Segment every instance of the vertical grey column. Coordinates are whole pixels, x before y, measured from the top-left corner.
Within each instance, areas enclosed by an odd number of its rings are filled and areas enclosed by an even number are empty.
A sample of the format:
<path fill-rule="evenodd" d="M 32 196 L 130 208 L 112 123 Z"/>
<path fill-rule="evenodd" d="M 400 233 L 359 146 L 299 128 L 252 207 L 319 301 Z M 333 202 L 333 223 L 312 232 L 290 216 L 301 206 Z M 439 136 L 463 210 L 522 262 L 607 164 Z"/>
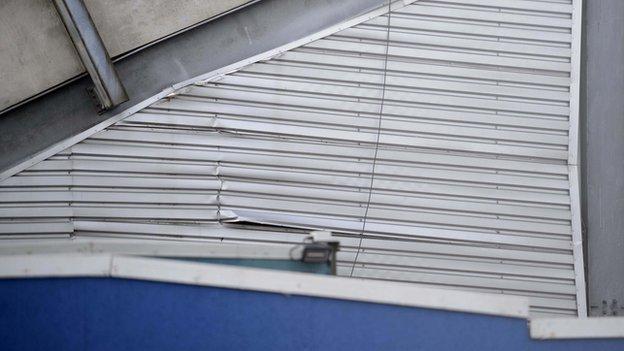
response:
<path fill-rule="evenodd" d="M 584 127 L 582 145 L 583 149 L 584 217 L 587 233 L 587 245 L 589 314 L 594 316 L 607 315 L 624 315 L 624 20 L 624 0 L 585 0 L 585 55 L 584 59 L 585 79 L 585 104 L 582 127 Z"/>
<path fill-rule="evenodd" d="M 128 100 L 126 92 L 116 72 L 100 36 L 82 0 L 54 0 L 55 6 L 86 69 L 93 80 L 95 92 L 100 102 L 102 110 L 108 109 Z"/>

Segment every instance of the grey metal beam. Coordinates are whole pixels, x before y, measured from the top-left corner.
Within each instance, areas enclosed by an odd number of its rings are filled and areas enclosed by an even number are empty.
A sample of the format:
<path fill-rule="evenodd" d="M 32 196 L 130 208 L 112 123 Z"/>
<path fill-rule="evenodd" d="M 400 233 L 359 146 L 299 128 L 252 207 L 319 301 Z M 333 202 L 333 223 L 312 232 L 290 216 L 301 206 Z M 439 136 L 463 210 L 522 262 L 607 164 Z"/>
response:
<path fill-rule="evenodd" d="M 54 0 L 55 6 L 63 22 L 81 60 L 92 80 L 94 84 L 94 90 L 99 102 L 99 106 L 101 110 L 107 110 L 129 99 L 113 65 L 102 40 L 85 5 L 82 0 Z"/>
<path fill-rule="evenodd" d="M 128 57 L 114 64 L 124 86 L 130 97 L 128 101 L 99 115 L 90 100 L 86 91 L 90 84 L 88 77 L 82 78 L 0 116 L 0 174 L 9 175 L 15 173 L 37 155 L 45 154 L 47 149 L 108 119 L 175 84 L 270 50 L 317 32 L 385 4 L 383 0 L 264 0 L 248 7 L 175 36 Z"/>
<path fill-rule="evenodd" d="M 624 0 L 598 0 L 585 2 L 585 40 L 583 66 L 584 70 L 584 81 L 581 101 L 586 102 L 581 107 L 581 142 L 583 154 L 582 169 L 584 219 L 586 230 L 586 245 L 587 253 L 589 314 L 593 316 L 624 314 L 624 98 L 624 21 Z"/>
<path fill-rule="evenodd" d="M 0 68 L 3 86 L 8 87 L 0 92 L 0 115 L 29 102 L 87 74 L 53 2 L 49 0 L 1 0 L 0 6 Z M 238 10 L 260 0 L 83 0 L 113 63 L 159 42 Z"/>

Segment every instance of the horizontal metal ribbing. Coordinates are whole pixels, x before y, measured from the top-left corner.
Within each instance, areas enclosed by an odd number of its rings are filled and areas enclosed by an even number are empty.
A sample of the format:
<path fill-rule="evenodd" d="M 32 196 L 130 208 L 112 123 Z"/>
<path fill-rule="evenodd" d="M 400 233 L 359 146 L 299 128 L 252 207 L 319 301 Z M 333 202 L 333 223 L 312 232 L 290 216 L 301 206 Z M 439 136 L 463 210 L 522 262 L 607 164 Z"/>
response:
<path fill-rule="evenodd" d="M 529 296 L 534 315 L 576 314 L 568 166 L 570 79 L 571 5 L 563 1 L 541 2 L 516 0 L 420 1 L 399 10 L 391 18 L 384 108 L 367 224 L 354 276 L 440 286 L 448 288 Z M 339 273 L 348 274 L 354 260 L 371 181 L 379 105 L 382 94 L 385 18 L 377 18 L 228 75 L 198 84 L 160 101 L 59 154 L 0 183 L 0 232 L 5 237 L 41 235 L 67 235 L 180 240 L 221 240 L 280 244 L 301 242 L 307 229 L 322 228 L 333 230 L 344 239 L 339 257 Z M 214 230 L 214 223 L 223 219 L 226 211 L 253 221 L 292 229 L 249 231 L 230 223 L 228 230 Z"/>

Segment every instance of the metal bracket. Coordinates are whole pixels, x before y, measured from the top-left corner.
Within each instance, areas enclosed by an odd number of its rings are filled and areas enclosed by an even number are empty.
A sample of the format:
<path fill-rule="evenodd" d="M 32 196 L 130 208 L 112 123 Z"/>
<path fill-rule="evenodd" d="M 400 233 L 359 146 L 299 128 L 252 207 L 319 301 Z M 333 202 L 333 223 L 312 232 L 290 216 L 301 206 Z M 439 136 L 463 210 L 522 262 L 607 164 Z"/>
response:
<path fill-rule="evenodd" d="M 95 90 L 95 86 L 94 88 L 93 86 L 86 89 L 88 95 L 91 100 L 96 108 L 98 115 L 100 115 L 106 111 L 106 110 L 102 105 L 99 99 Z"/>

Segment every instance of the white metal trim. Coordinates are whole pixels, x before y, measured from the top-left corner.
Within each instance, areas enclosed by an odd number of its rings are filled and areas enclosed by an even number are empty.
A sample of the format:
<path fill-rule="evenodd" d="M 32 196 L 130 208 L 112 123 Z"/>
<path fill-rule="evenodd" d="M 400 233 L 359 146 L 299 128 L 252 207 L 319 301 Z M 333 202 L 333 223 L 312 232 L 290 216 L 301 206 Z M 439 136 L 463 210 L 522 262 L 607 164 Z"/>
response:
<path fill-rule="evenodd" d="M 571 67 L 570 101 L 569 134 L 568 165 L 579 165 L 580 161 L 579 152 L 579 130 L 580 122 L 579 118 L 580 108 L 580 97 L 581 49 L 582 27 L 582 0 L 574 0 L 572 17 L 573 21 L 572 28 L 571 55 Z"/>
<path fill-rule="evenodd" d="M 285 272 L 253 268 L 247 268 L 139 257 L 112 255 L 19 255 L 0 257 L 0 278 L 31 277 L 107 276 L 113 277 L 248 290 L 377 303 L 414 307 L 522 318 L 527 318 L 529 314 L 529 306 L 528 299 L 524 297 L 488 294 L 420 287 L 405 283 L 394 283 L 301 273 Z"/>
<path fill-rule="evenodd" d="M 570 194 L 572 220 L 573 252 L 575 276 L 576 295 L 578 316 L 582 318 L 587 317 L 586 288 L 584 269 L 583 244 L 582 240 L 581 201 L 579 171 L 580 160 L 579 149 L 579 137 L 580 121 L 579 117 L 580 109 L 580 91 L 582 18 L 583 0 L 573 0 L 572 24 L 571 60 L 572 66 L 571 73 L 570 98 L 569 135 L 568 155 Z"/>
<path fill-rule="evenodd" d="M 570 198 L 571 204 L 572 245 L 574 264 L 577 308 L 578 316 L 582 318 L 587 317 L 586 288 L 586 284 L 585 279 L 582 234 L 579 178 L 579 168 L 575 165 L 569 165 Z"/>
<path fill-rule="evenodd" d="M 78 276 L 93 277 L 105 277 L 110 275 L 112 260 L 112 255 L 108 254 L 86 255 L 81 255 L 77 254 L 71 255 L 63 254 L 61 255 L 24 255 L 4 256 L 0 257 L 0 278 L 21 278 L 44 277 L 74 277 Z"/>
<path fill-rule="evenodd" d="M 531 338 L 538 339 L 576 339 L 599 338 L 624 338 L 624 317 L 596 317 L 594 318 L 544 318 L 532 319 L 530 322 L 530 332 Z"/>
<path fill-rule="evenodd" d="M 174 257 L 250 259 L 292 260 L 301 258 L 301 247 L 297 244 L 263 244 L 252 242 L 241 243 L 233 240 L 215 239 L 211 241 L 186 241 L 116 238 L 100 238 L 77 237 L 71 238 L 44 240 L 39 239 L 35 240 L 4 240 L 0 246 L 0 256 L 19 255 L 80 254 L 96 254 L 103 253 L 133 255 L 146 255 L 154 257 Z"/>

